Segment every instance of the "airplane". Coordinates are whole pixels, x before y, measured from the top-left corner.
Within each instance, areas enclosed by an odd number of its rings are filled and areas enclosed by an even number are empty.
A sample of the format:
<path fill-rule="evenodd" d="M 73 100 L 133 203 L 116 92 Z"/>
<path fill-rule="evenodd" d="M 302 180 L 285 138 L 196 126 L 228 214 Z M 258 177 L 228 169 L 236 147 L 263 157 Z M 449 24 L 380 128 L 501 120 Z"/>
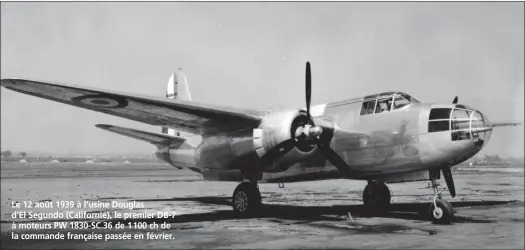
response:
<path fill-rule="evenodd" d="M 242 215 L 251 216 L 261 211 L 262 200 L 258 182 L 277 183 L 281 187 L 290 182 L 337 179 L 366 180 L 367 184 L 363 192 L 363 202 L 368 211 L 385 212 L 391 203 L 391 194 L 387 184 L 421 181 L 431 181 L 434 195 L 428 211 L 429 219 L 437 223 L 451 224 L 454 213 L 452 205 L 443 199 L 436 180 L 440 179 L 442 173 L 452 198 L 456 193 L 451 168 L 472 157 L 487 145 L 494 128 L 502 126 L 515 126 L 521 124 L 517 122 L 493 123 L 481 111 L 459 103 L 457 95 L 451 103 L 424 103 L 404 92 L 391 91 L 311 106 L 311 66 L 307 61 L 305 85 L 306 103 L 305 108 L 285 109 L 276 111 L 235 108 L 194 102 L 191 98 L 186 78 L 181 70 L 170 78 L 166 98 L 162 98 L 25 79 L 1 79 L 1 85 L 10 90 L 155 126 L 162 127 L 161 134 L 99 123 L 98 128 L 147 142 L 157 146 L 156 157 L 179 169 L 186 168 L 202 175 L 205 180 L 216 181 L 235 181 L 240 183 L 234 190 L 231 203 L 233 210 Z"/>

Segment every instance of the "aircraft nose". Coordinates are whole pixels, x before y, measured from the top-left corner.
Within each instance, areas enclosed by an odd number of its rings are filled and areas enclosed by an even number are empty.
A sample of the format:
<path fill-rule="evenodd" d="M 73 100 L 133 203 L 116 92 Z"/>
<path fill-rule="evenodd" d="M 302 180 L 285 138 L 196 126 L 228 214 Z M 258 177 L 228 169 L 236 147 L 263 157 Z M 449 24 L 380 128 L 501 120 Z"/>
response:
<path fill-rule="evenodd" d="M 425 148 L 425 142 L 431 145 L 422 159 L 424 163 L 437 165 L 442 164 L 448 164 L 452 166 L 469 158 L 476 154 L 486 146 L 490 138 L 492 131 L 492 125 L 488 117 L 478 110 L 460 104 L 454 106 L 438 105 L 432 107 L 429 114 L 428 133 L 422 140 Z"/>

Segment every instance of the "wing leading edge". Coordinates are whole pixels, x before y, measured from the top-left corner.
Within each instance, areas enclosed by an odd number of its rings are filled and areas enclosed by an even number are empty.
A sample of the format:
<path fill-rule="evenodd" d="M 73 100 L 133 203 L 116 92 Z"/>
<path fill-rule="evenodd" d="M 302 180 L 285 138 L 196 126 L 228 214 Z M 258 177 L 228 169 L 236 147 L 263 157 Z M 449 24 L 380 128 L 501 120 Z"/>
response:
<path fill-rule="evenodd" d="M 206 135 L 224 133 L 257 126 L 267 111 L 240 109 L 195 103 L 186 101 L 151 97 L 120 92 L 110 91 L 93 88 L 78 87 L 73 85 L 68 85 L 20 79 L 1 79 L 0 84 L 6 88 L 18 92 L 58 102 L 120 117 L 152 125 L 170 127 L 195 134 Z"/>

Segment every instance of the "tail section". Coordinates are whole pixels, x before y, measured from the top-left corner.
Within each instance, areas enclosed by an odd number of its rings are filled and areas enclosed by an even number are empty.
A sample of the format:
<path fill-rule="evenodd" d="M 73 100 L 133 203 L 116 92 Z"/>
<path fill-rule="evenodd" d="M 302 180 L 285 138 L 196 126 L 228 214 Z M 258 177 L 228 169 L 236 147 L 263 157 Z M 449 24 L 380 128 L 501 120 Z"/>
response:
<path fill-rule="evenodd" d="M 172 74 L 168 82 L 166 93 L 166 98 L 173 99 L 177 99 L 187 101 L 192 101 L 188 83 L 187 84 L 187 79 L 183 72 L 181 68 L 179 68 L 178 72 Z M 192 134 L 165 127 L 162 127 L 162 133 L 167 134 L 173 136 L 188 137 L 192 135 Z"/>
<path fill-rule="evenodd" d="M 166 98 L 174 99 L 178 99 L 188 101 L 192 101 L 192 100 L 186 76 L 183 73 L 181 68 L 179 68 L 178 73 L 176 73 L 172 74 L 169 80 L 166 93 Z"/>

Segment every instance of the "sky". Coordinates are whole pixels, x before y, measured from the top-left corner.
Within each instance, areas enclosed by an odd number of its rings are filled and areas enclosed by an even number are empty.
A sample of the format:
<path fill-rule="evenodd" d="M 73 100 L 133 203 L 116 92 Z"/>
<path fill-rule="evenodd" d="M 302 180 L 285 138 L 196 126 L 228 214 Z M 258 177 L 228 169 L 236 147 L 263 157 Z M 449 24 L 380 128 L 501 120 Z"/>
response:
<path fill-rule="evenodd" d="M 1 78 L 25 78 L 164 97 L 169 76 L 182 67 L 189 82 L 193 101 L 244 108 L 265 109 L 304 107 L 304 73 L 306 60 L 312 63 L 312 103 L 316 104 L 347 99 L 374 93 L 395 90 L 406 92 L 423 102 L 450 103 L 457 94 L 460 103 L 479 109 L 493 121 L 524 121 L 524 2 L 212 2 L 1 2 Z M 1 87 L 1 150 L 71 154 L 111 153 L 116 154 L 155 152 L 152 145 L 95 128 L 95 124 L 105 123 L 156 132 L 161 128 L 17 93 Z M 488 145 L 481 153 L 524 157 L 524 127 L 497 128 Z"/>

